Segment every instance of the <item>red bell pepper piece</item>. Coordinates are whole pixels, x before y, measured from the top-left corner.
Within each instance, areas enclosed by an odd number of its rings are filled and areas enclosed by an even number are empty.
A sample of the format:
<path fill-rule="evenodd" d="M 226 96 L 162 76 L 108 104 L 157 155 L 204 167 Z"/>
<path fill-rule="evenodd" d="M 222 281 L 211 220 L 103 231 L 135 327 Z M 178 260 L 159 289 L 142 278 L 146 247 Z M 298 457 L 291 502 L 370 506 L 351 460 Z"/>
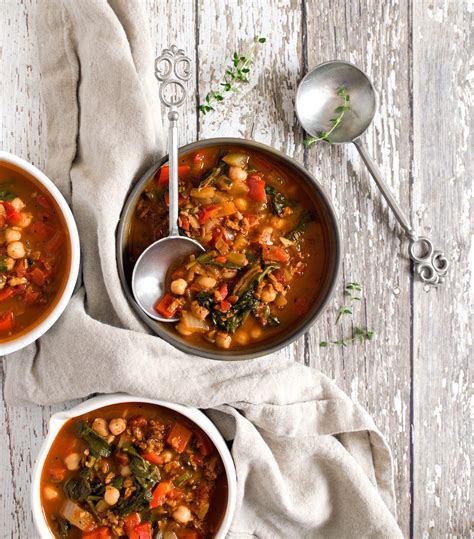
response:
<path fill-rule="evenodd" d="M 151 522 L 147 522 L 137 525 L 134 530 L 136 539 L 152 539 L 152 526 Z"/>
<path fill-rule="evenodd" d="M 51 205 L 47 197 L 41 193 L 37 195 L 36 199 L 39 205 L 40 204 L 43 208 L 47 209 L 51 209 Z"/>
<path fill-rule="evenodd" d="M 155 488 L 152 495 L 152 499 L 150 503 L 150 507 L 151 509 L 162 506 L 165 501 L 166 497 L 169 493 L 174 487 L 172 481 L 161 481 Z"/>
<path fill-rule="evenodd" d="M 180 305 L 179 302 L 176 302 L 176 306 L 172 306 L 176 299 L 175 297 L 168 293 L 155 305 L 155 310 L 160 314 L 166 318 L 172 318 L 176 313 Z"/>
<path fill-rule="evenodd" d="M 22 218 L 20 212 L 17 211 L 12 204 L 8 202 L 4 201 L 0 202 L 4 207 L 6 212 L 6 219 L 9 224 L 11 224 L 16 225 L 20 223 Z"/>
<path fill-rule="evenodd" d="M 164 463 L 164 462 L 163 458 L 159 455 L 151 451 L 146 451 L 142 453 L 142 457 L 146 460 L 153 464 L 158 465 L 160 465 Z"/>
<path fill-rule="evenodd" d="M 229 311 L 232 306 L 232 304 L 228 301 L 224 299 L 220 303 L 220 311 L 224 313 Z"/>
<path fill-rule="evenodd" d="M 45 247 L 47 252 L 49 253 L 53 253 L 57 252 L 57 251 L 64 241 L 65 239 L 65 235 L 63 231 L 59 230 L 57 230 L 54 234 L 52 238 L 47 242 Z"/>
<path fill-rule="evenodd" d="M 109 539 L 113 538 L 111 533 L 110 528 L 105 526 L 97 529 L 93 531 L 84 533 L 82 535 L 82 539 Z"/>
<path fill-rule="evenodd" d="M 185 449 L 191 438 L 192 432 L 188 428 L 181 424 L 177 422 L 175 422 L 172 427 L 172 428 L 167 437 L 167 443 L 173 447 L 178 453 L 182 453 Z"/>
<path fill-rule="evenodd" d="M 227 259 L 226 256 L 220 255 L 215 258 L 215 261 L 219 263 L 225 263 Z"/>
<path fill-rule="evenodd" d="M 124 520 L 124 530 L 126 534 L 129 539 L 138 539 L 138 535 L 135 533 L 135 529 L 141 522 L 141 518 L 139 513 L 135 512 L 128 515 Z"/>
<path fill-rule="evenodd" d="M 5 311 L 0 319 L 0 333 L 6 333 L 12 329 L 13 327 L 13 322 L 15 319 L 15 315 L 14 317 L 13 311 Z"/>
<path fill-rule="evenodd" d="M 155 176 L 158 187 L 159 186 L 167 185 L 169 181 L 169 165 L 163 165 L 159 170 L 156 176 Z M 191 168 L 187 165 L 178 165 L 178 177 L 186 174 Z"/>
<path fill-rule="evenodd" d="M 37 286 L 41 286 L 40 287 L 44 285 L 47 279 L 48 275 L 48 273 L 44 271 L 37 267 L 30 272 L 31 281 L 32 280 Z"/>
<path fill-rule="evenodd" d="M 46 224 L 40 221 L 34 221 L 31 225 L 29 229 L 37 239 L 44 241 L 52 237 L 55 232 L 53 228 Z"/>
<path fill-rule="evenodd" d="M 268 261 L 274 261 L 283 263 L 287 263 L 289 260 L 289 255 L 285 249 L 281 247 L 277 246 L 269 245 L 262 245 L 262 254 L 263 260 Z"/>
<path fill-rule="evenodd" d="M 0 291 L 0 302 L 8 299 L 14 295 L 14 291 L 12 287 L 7 287 Z"/>
<path fill-rule="evenodd" d="M 247 184 L 249 188 L 249 197 L 253 200 L 259 202 L 264 202 L 266 197 L 265 194 L 265 182 L 258 174 L 252 173 L 247 178 Z"/>
<path fill-rule="evenodd" d="M 216 205 L 210 205 L 202 208 L 198 219 L 200 224 L 206 224 L 211 218 L 217 214 L 220 208 L 220 206 Z"/>

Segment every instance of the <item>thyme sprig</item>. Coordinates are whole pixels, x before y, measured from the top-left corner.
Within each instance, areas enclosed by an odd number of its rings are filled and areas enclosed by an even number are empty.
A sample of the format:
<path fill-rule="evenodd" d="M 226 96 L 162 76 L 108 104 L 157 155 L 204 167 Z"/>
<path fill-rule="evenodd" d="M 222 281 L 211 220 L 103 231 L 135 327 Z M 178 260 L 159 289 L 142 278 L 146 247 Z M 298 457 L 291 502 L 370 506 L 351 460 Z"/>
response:
<path fill-rule="evenodd" d="M 334 110 L 338 115 L 330 120 L 333 124 L 331 128 L 327 131 L 323 131 L 319 132 L 317 136 L 309 136 L 305 138 L 304 143 L 307 147 L 311 146 L 315 143 L 319 141 L 324 141 L 329 143 L 333 143 L 329 136 L 341 125 L 344 116 L 347 112 L 351 110 L 352 108 L 349 102 L 350 101 L 350 97 L 345 86 L 340 86 L 337 91 L 337 95 L 341 97 L 341 104 Z"/>
<path fill-rule="evenodd" d="M 355 342 L 363 343 L 363 342 L 372 340 L 376 333 L 371 329 L 363 329 L 356 326 L 351 337 L 332 341 L 320 341 L 320 347 L 327 347 L 332 346 L 345 347 Z M 353 302 L 362 300 L 361 299 L 362 286 L 358 283 L 354 282 L 349 282 L 345 287 L 344 295 L 348 298 L 350 305 L 345 305 L 337 310 L 336 325 L 344 315 L 353 315 Z"/>
<path fill-rule="evenodd" d="M 235 51 L 232 58 L 232 65 L 226 69 L 223 81 L 218 85 L 223 88 L 212 90 L 206 95 L 203 103 L 198 106 L 199 110 L 204 114 L 215 110 L 215 106 L 220 102 L 224 100 L 226 92 L 236 92 L 238 85 L 249 82 L 250 66 L 253 64 L 255 51 L 258 44 L 262 44 L 266 42 L 266 37 L 256 36 L 251 47 L 243 55 Z"/>

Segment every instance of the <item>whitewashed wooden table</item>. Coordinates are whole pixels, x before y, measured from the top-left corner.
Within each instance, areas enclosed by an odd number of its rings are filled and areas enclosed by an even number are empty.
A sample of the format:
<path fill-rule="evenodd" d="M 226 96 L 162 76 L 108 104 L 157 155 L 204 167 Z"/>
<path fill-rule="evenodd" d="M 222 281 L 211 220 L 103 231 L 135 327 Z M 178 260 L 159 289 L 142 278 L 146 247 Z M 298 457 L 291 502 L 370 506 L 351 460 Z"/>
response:
<path fill-rule="evenodd" d="M 220 135 L 254 138 L 288 153 L 310 169 L 330 193 L 340 219 L 345 251 L 340 285 L 332 305 L 314 328 L 286 351 L 295 359 L 322 370 L 370 411 L 391 445 L 394 454 L 398 519 L 405 537 L 469 537 L 470 494 L 469 353 L 472 345 L 469 306 L 472 279 L 468 262 L 472 216 L 472 170 L 469 157 L 470 132 L 469 33 L 472 16 L 466 0 L 187 0 L 147 0 L 150 27 L 157 52 L 172 42 L 184 48 L 197 61 L 197 100 L 207 93 L 210 81 L 217 82 L 231 53 L 246 46 L 256 34 L 268 37 L 260 49 L 251 82 L 239 95 L 225 101 L 217 113 L 198 117 L 195 102 L 188 106 L 184 142 Z M 295 88 L 309 67 L 335 57 L 359 64 L 372 78 L 379 93 L 380 111 L 365 139 L 402 206 L 406 208 L 416 228 L 432 238 L 450 256 L 452 267 L 446 283 L 437 289 L 426 288 L 411 276 L 405 241 L 354 149 L 321 145 L 304 151 L 302 134 L 293 111 Z M 34 19 L 37 2 L 0 0 L 0 147 L 43 167 L 46 156 Z M 29 476 L 51 413 L 74 404 L 25 408 L 9 406 L 0 401 L 1 438 L 0 483 L 0 532 L 4 538 L 24 539 L 36 537 L 29 508 Z M 343 282 L 358 281 L 364 285 L 364 297 L 353 323 L 372 326 L 378 335 L 375 341 L 342 349 L 319 348 L 320 339 L 336 339 L 352 331 L 350 319 L 336 329 L 334 311 L 343 302 Z"/>

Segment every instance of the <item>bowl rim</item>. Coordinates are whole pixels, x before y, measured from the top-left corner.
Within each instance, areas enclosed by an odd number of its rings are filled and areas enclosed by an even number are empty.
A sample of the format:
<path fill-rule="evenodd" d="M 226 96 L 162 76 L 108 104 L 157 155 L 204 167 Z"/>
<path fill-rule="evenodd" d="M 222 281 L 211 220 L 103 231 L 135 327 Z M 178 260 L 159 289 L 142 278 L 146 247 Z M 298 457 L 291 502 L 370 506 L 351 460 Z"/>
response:
<path fill-rule="evenodd" d="M 230 452 L 223 437 L 217 428 L 205 414 L 197 408 L 185 405 L 157 399 L 136 396 L 125 393 L 113 393 L 100 395 L 84 401 L 70 409 L 53 414 L 50 418 L 49 423 L 48 433 L 42 444 L 35 461 L 32 474 L 32 479 L 30 491 L 30 500 L 34 523 L 42 539 L 49 539 L 53 538 L 43 512 L 40 498 L 41 474 L 48 453 L 62 426 L 70 419 L 89 412 L 114 404 L 138 402 L 152 404 L 164 407 L 180 413 L 201 428 L 209 437 L 214 444 L 223 462 L 228 484 L 227 506 L 223 518 L 215 539 L 224 539 L 228 532 L 234 515 L 237 499 L 237 486 L 236 469 Z"/>
<path fill-rule="evenodd" d="M 342 260 L 342 248 L 341 235 L 336 213 L 333 205 L 326 190 L 306 168 L 284 153 L 268 145 L 252 140 L 233 137 L 218 137 L 200 140 L 181 146 L 177 155 L 205 147 L 219 144 L 230 145 L 244 145 L 273 155 L 298 171 L 301 175 L 305 177 L 318 193 L 323 204 L 327 208 L 328 222 L 334 234 L 334 242 L 335 250 L 333 276 L 325 294 L 321 299 L 319 307 L 298 329 L 275 344 L 271 344 L 264 349 L 248 352 L 244 349 L 226 352 L 203 348 L 195 347 L 163 330 L 159 324 L 150 318 L 140 309 L 127 285 L 123 260 L 123 252 L 122 248 L 128 228 L 129 219 L 126 219 L 137 196 L 150 176 L 164 163 L 169 160 L 167 153 L 146 171 L 131 187 L 129 191 L 121 213 L 116 235 L 116 260 L 122 288 L 129 303 L 138 318 L 156 334 L 178 349 L 191 355 L 217 360 L 246 360 L 265 356 L 276 352 L 292 343 L 304 334 L 321 316 L 332 297 L 338 282 Z"/>
<path fill-rule="evenodd" d="M 80 259 L 80 245 L 78 229 L 72 212 L 64 197 L 54 183 L 41 171 L 36 167 L 27 161 L 11 153 L 0 150 L 0 163 L 3 162 L 9 163 L 23 170 L 35 178 L 48 192 L 54 199 L 58 205 L 62 213 L 68 229 L 71 248 L 71 258 L 68 278 L 64 289 L 55 306 L 42 322 L 32 327 L 32 329 L 17 337 L 0 344 L 0 355 L 6 355 L 19 350 L 34 342 L 50 329 L 64 311 L 73 293 L 79 275 Z"/>

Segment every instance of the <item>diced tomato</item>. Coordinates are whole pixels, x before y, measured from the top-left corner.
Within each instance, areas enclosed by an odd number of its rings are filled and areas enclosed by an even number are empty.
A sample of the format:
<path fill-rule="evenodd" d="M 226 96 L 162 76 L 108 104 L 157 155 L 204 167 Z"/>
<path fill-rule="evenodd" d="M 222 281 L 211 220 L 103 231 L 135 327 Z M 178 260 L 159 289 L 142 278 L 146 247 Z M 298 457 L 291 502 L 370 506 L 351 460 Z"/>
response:
<path fill-rule="evenodd" d="M 172 427 L 171 431 L 169 433 L 166 441 L 179 453 L 182 453 L 185 449 L 192 436 L 192 432 L 188 428 L 181 424 L 177 422 L 175 422 Z"/>
<path fill-rule="evenodd" d="M 156 176 L 155 175 L 156 181 L 158 186 L 162 186 L 168 184 L 169 180 L 169 165 L 163 165 L 159 170 Z M 191 168 L 187 165 L 179 165 L 178 168 L 178 177 L 186 174 Z"/>
<path fill-rule="evenodd" d="M 136 535 L 136 539 L 152 539 L 152 526 L 151 522 L 146 522 L 136 526 L 134 531 Z"/>
<path fill-rule="evenodd" d="M 8 299 L 14 295 L 14 291 L 12 287 L 7 287 L 2 290 L 0 290 L 0 302 Z"/>
<path fill-rule="evenodd" d="M 307 298 L 303 297 L 298 297 L 294 302 L 294 310 L 297 315 L 303 315 L 307 313 L 309 309 L 310 305 L 310 304 Z"/>
<path fill-rule="evenodd" d="M 152 464 L 159 465 L 163 464 L 164 462 L 163 458 L 159 455 L 151 451 L 147 451 L 143 453 L 142 452 L 142 457 L 146 460 L 152 463 Z"/>
<path fill-rule="evenodd" d="M 266 197 L 265 196 L 265 182 L 258 174 L 252 173 L 247 178 L 247 184 L 249 188 L 249 197 L 253 200 L 259 202 L 264 202 Z"/>
<path fill-rule="evenodd" d="M 57 230 L 52 237 L 46 244 L 45 248 L 48 253 L 55 253 L 59 248 L 61 246 L 65 239 L 65 235 L 63 231 L 59 230 Z"/>
<path fill-rule="evenodd" d="M 224 299 L 224 300 L 220 302 L 220 311 L 224 313 L 229 311 L 232 306 L 232 304 L 228 301 Z"/>
<path fill-rule="evenodd" d="M 193 161 L 195 164 L 198 164 L 204 161 L 205 157 L 205 154 L 201 152 L 197 152 L 194 156 Z"/>
<path fill-rule="evenodd" d="M 138 539 L 138 535 L 135 531 L 136 526 L 138 526 L 141 522 L 141 518 L 139 513 L 135 512 L 128 515 L 124 520 L 124 530 L 126 534 L 129 539 Z"/>
<path fill-rule="evenodd" d="M 51 209 L 51 205 L 49 201 L 46 196 L 40 193 L 40 194 L 37 195 L 36 199 L 39 205 L 40 204 L 43 208 L 47 209 Z"/>
<path fill-rule="evenodd" d="M 178 309 L 179 304 L 177 303 L 176 307 L 171 307 L 174 302 L 176 298 L 170 294 L 168 292 L 154 307 L 157 312 L 166 318 L 172 318 L 176 313 Z"/>
<path fill-rule="evenodd" d="M 41 296 L 41 292 L 31 290 L 27 290 L 26 294 L 25 295 L 25 300 L 27 305 L 33 305 L 37 303 Z"/>
<path fill-rule="evenodd" d="M 217 205 L 210 205 L 202 208 L 198 219 L 200 224 L 205 224 L 214 216 L 219 212 L 220 207 Z"/>
<path fill-rule="evenodd" d="M 227 283 L 225 283 L 220 286 L 220 288 L 214 293 L 215 299 L 218 303 L 219 302 L 225 299 L 228 295 L 228 288 Z M 221 262 L 225 262 L 225 258 L 226 257 L 218 257 L 214 260 L 219 261 L 218 258 L 223 258 L 224 260 Z"/>
<path fill-rule="evenodd" d="M 199 450 L 201 455 L 203 456 L 207 456 L 211 453 L 212 449 L 209 439 L 198 431 L 195 431 L 195 435 L 197 440 L 197 447 Z"/>
<path fill-rule="evenodd" d="M 4 207 L 6 212 L 6 219 L 9 224 L 11 224 L 16 225 L 20 223 L 22 218 L 20 212 L 17 211 L 12 204 L 8 202 L 4 201 L 0 202 Z"/>
<path fill-rule="evenodd" d="M 289 255 L 285 249 L 281 247 L 277 246 L 269 245 L 262 245 L 262 254 L 263 260 L 268 261 L 274 261 L 283 263 L 287 263 L 289 260 Z"/>
<path fill-rule="evenodd" d="M 82 534 L 82 538 L 85 539 L 110 539 L 112 536 L 111 532 L 109 527 L 104 526 L 95 530 L 90 532 L 86 532 Z"/>
<path fill-rule="evenodd" d="M 150 503 L 150 508 L 152 509 L 157 507 L 161 507 L 165 501 L 166 497 L 174 487 L 172 481 L 161 481 L 155 488 L 152 495 L 152 499 Z"/>
<path fill-rule="evenodd" d="M 54 482 L 60 482 L 64 480 L 66 473 L 66 468 L 62 467 L 57 467 L 59 468 L 49 468 L 48 473 L 50 480 Z"/>
<path fill-rule="evenodd" d="M 40 287 L 44 285 L 48 277 L 48 273 L 44 271 L 37 267 L 35 267 L 30 273 L 31 280 L 38 286 L 40 286 Z"/>
<path fill-rule="evenodd" d="M 115 454 L 116 461 L 117 460 L 121 465 L 126 466 L 129 462 L 129 457 L 125 453 L 117 452 Z"/>
<path fill-rule="evenodd" d="M 53 228 L 46 224 L 40 221 L 34 221 L 30 226 L 29 230 L 30 230 L 36 238 L 43 241 L 47 240 L 52 237 L 55 232 Z"/>

